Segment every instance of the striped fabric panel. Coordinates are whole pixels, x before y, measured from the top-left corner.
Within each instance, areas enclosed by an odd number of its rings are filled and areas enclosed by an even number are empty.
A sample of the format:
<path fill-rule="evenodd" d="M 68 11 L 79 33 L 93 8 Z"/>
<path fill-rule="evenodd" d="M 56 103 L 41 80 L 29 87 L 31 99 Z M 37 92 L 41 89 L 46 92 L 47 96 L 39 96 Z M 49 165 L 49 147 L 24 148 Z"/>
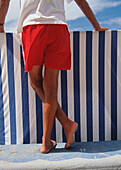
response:
<path fill-rule="evenodd" d="M 121 140 L 121 102 L 120 104 L 121 98 L 121 75 L 120 77 L 121 73 L 121 44 L 120 46 L 121 42 L 121 31 L 118 31 L 117 34 L 117 140 Z"/>
<path fill-rule="evenodd" d="M 107 31 L 106 33 L 105 31 L 105 62 L 104 60 L 105 66 L 105 73 L 104 77 L 105 76 L 104 80 L 105 84 L 104 83 L 105 89 L 105 119 L 104 117 L 105 121 L 105 125 L 104 123 L 105 129 L 105 139 L 106 141 L 111 140 L 111 31 Z"/>
<path fill-rule="evenodd" d="M 3 95 L 3 91 L 2 80 L 2 76 L 1 76 L 0 77 L 0 144 L 5 144 L 5 133 L 4 118 L 4 110 Z M 2 70 L 2 64 L 0 61 L 0 76 L 1 74 L 2 75 L 3 71 Z M 3 37 L 4 36 L 0 35 L 0 38 L 2 38 L 2 41 L 0 41 L 0 46 L 2 46 L 3 41 Z M 2 51 L 0 48 L 0 60 L 1 62 L 2 60 Z"/>
<path fill-rule="evenodd" d="M 87 141 L 92 141 L 93 139 L 93 129 L 92 114 L 93 114 L 92 111 L 92 33 L 93 32 L 90 31 L 86 32 L 86 85 L 85 83 L 86 87 L 86 101 L 87 117 Z M 83 81 L 82 79 L 81 81 Z"/>
<path fill-rule="evenodd" d="M 105 139 L 105 116 L 104 118 L 105 112 L 105 96 L 104 98 L 105 94 L 104 81 L 104 71 L 105 73 L 104 66 L 105 66 L 104 59 L 105 43 L 105 32 L 100 32 L 99 35 L 99 56 L 98 54 L 99 59 L 98 61 L 99 67 L 98 71 L 100 72 L 98 72 L 99 76 L 98 74 L 99 78 L 99 84 L 98 82 L 99 88 L 99 140 L 104 141 Z"/>
<path fill-rule="evenodd" d="M 13 48 L 13 35 L 11 34 L 6 34 L 6 38 L 7 54 L 7 62 L 8 74 L 8 78 L 9 94 L 9 99 L 10 115 L 10 124 L 11 140 L 11 144 L 15 144 L 16 142 L 16 117 L 15 102 L 15 86 L 14 81 L 15 83 L 14 76 L 15 76 L 14 71 L 14 63 Z"/>
<path fill-rule="evenodd" d="M 22 109 L 22 88 L 21 73 L 21 59 L 20 46 L 16 41 L 14 37 L 13 39 L 13 50 L 14 58 L 13 56 L 14 64 L 14 73 L 15 77 L 14 75 L 15 86 L 14 84 L 15 88 L 15 101 L 16 105 L 15 103 L 16 120 L 16 143 L 19 144 L 23 143 L 23 121 L 22 112 L 23 114 Z"/>
<path fill-rule="evenodd" d="M 116 140 L 117 138 L 117 132 L 116 134 L 117 130 L 117 31 L 113 31 L 111 35 L 111 138 L 112 140 Z"/>
<path fill-rule="evenodd" d="M 80 51 L 79 49 L 80 57 L 79 56 L 80 60 L 80 83 L 79 81 L 80 85 L 80 114 L 81 112 L 80 117 L 80 132 L 81 140 L 82 142 L 86 142 L 87 140 L 87 116 L 86 112 L 87 114 L 86 99 L 86 85 L 85 87 L 86 83 L 86 32 L 80 32 L 80 43 L 79 47 Z"/>
<path fill-rule="evenodd" d="M 92 36 L 92 109 L 93 115 L 92 119 L 93 123 L 93 141 L 99 141 L 99 99 L 98 101 L 99 97 L 99 88 L 98 73 L 99 66 L 98 61 L 98 60 L 99 42 L 98 44 L 99 40 L 99 32 L 94 32 Z"/>
<path fill-rule="evenodd" d="M 0 123 L 1 128 L 0 131 L 1 140 L 0 143 L 3 144 L 8 145 L 12 143 L 11 140 L 11 135 L 10 112 L 10 107 L 9 103 L 10 105 L 9 99 L 10 101 L 9 94 L 9 90 L 8 77 L 8 73 L 7 58 L 8 60 L 7 53 L 7 43 L 6 38 L 7 38 L 5 34 L 0 34 L 0 49 L 1 55 L 0 53 L 1 59 L 1 63 L 0 61 L 1 69 L 1 73 L 0 77 L 1 81 L 1 90 L 3 91 L 0 91 L 0 97 L 1 95 L 0 102 L 2 107 L 0 109 L 0 114 L 1 112 L 0 118 L 1 116 Z"/>
<path fill-rule="evenodd" d="M 74 86 L 74 119 L 79 125 L 80 128 L 80 70 L 79 69 L 80 65 L 79 61 L 80 63 L 79 56 L 79 32 L 74 32 L 73 35 L 73 70 L 74 82 L 73 80 Z M 79 143 L 81 135 L 80 133 L 80 129 L 79 127 L 76 134 L 75 133 L 76 141 L 78 141 Z"/>
<path fill-rule="evenodd" d="M 63 143 L 63 139 L 62 134 L 63 133 L 61 124 L 60 123 L 57 118 L 56 120 L 56 140 L 61 143 L 62 141 Z M 58 102 L 62 108 L 62 101 L 61 97 L 62 99 L 61 94 L 61 72 L 59 73 L 58 84 Z"/>
<path fill-rule="evenodd" d="M 71 71 L 61 71 L 59 75 L 58 101 L 65 113 L 71 120 L 75 120 L 80 125 L 75 135 L 76 141 L 77 142 L 113 140 L 121 140 L 121 124 L 120 126 L 121 118 L 121 75 L 120 77 L 121 69 L 121 31 L 107 31 L 103 32 L 89 31 L 84 31 L 80 32 L 70 32 L 72 60 L 72 67 Z M 15 38 L 14 34 L 9 33 L 5 34 L 0 34 L 0 144 L 4 145 L 13 144 L 41 143 L 42 141 L 43 127 L 42 116 L 43 105 L 39 97 L 31 87 L 28 73 L 24 73 L 24 61 L 22 49 Z M 55 119 L 51 137 L 58 142 L 66 142 L 64 131 L 58 120 Z"/>

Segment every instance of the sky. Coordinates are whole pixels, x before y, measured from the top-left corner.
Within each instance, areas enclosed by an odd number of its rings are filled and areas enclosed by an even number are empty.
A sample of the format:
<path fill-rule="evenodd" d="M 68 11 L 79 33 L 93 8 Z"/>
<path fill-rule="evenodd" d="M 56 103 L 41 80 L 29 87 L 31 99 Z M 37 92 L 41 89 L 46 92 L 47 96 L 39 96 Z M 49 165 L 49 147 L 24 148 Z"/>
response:
<path fill-rule="evenodd" d="M 121 0 L 87 0 L 88 3 L 92 10 L 95 15 L 96 18 L 100 25 L 100 26 L 109 28 L 111 30 L 121 30 Z M 68 26 L 70 31 L 90 31 L 94 30 L 94 29 L 92 25 L 74 1 L 69 4 L 65 3 L 65 10 L 67 22 Z M 19 4 L 19 0 L 11 0 L 5 22 L 5 31 L 8 32 L 16 32 L 16 28 L 19 16 L 20 9 Z"/>

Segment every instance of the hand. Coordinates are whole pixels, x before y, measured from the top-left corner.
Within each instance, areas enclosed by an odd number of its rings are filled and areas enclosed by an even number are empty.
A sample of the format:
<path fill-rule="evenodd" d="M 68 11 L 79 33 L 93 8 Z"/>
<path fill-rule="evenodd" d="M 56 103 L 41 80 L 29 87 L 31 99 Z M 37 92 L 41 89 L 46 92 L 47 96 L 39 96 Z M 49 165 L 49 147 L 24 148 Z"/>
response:
<path fill-rule="evenodd" d="M 98 28 L 93 30 L 98 31 L 102 31 L 109 30 L 109 29 L 104 27 L 100 27 Z"/>
<path fill-rule="evenodd" d="M 0 26 L 0 33 L 4 33 L 4 27 L 2 26 Z"/>

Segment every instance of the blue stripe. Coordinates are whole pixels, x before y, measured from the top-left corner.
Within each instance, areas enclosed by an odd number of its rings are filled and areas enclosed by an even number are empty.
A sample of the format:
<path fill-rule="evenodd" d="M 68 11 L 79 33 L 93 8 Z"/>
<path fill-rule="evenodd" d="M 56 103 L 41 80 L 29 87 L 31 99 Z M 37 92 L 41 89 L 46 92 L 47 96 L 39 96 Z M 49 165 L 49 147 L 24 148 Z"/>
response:
<path fill-rule="evenodd" d="M 87 31 L 86 34 L 86 99 L 87 115 L 87 141 L 92 141 L 93 139 L 93 130 L 92 115 L 92 33 L 91 31 Z"/>
<path fill-rule="evenodd" d="M 36 92 L 36 115 L 37 129 L 37 143 L 42 143 L 43 129 L 43 119 L 42 112 L 43 114 L 42 109 L 42 103 L 38 95 L 37 94 Z"/>
<path fill-rule="evenodd" d="M 104 71 L 105 65 L 104 61 L 105 61 L 104 57 L 105 49 L 105 32 L 103 31 L 104 32 L 99 32 L 99 139 L 100 141 L 104 141 L 105 139 L 105 95 L 104 80 L 105 76 Z"/>
<path fill-rule="evenodd" d="M 23 144 L 29 144 L 30 142 L 30 136 L 29 121 L 29 106 L 28 91 L 28 73 L 25 73 L 24 70 L 24 62 L 22 52 L 22 47 L 20 47 L 21 57 L 21 74 L 22 90 L 22 104 L 23 120 Z"/>
<path fill-rule="evenodd" d="M 9 94 L 9 98 L 10 114 L 10 120 L 11 136 L 11 144 L 16 144 L 16 116 L 15 101 L 15 91 L 14 76 L 14 63 L 13 48 L 13 34 L 9 33 L 6 34 L 7 48 L 7 58 L 8 74 L 8 78 Z"/>
<path fill-rule="evenodd" d="M 79 32 L 74 32 L 73 35 L 73 55 L 74 55 L 73 59 L 73 63 L 74 79 L 74 114 L 75 118 L 74 116 L 76 122 L 77 122 L 80 128 L 80 79 L 79 64 Z M 81 131 L 79 127 L 75 135 L 76 142 L 80 142 L 81 138 L 81 134 L 80 136 Z"/>
<path fill-rule="evenodd" d="M 66 70 L 62 70 L 61 73 L 61 94 L 62 98 L 61 96 L 62 102 L 62 108 L 65 114 L 68 116 L 68 109 L 67 94 L 67 71 Z M 64 132 L 64 128 L 63 130 L 63 142 L 66 142 L 66 138 Z"/>
<path fill-rule="evenodd" d="M 113 140 L 117 140 L 117 31 L 112 31 L 111 34 L 111 139 Z"/>
<path fill-rule="evenodd" d="M 3 101 L 3 97 L 2 82 L 2 75 L 1 60 L 1 50 L 0 52 L 0 145 L 5 145 L 5 134 L 4 119 L 4 112 L 3 107 L 4 109 Z"/>

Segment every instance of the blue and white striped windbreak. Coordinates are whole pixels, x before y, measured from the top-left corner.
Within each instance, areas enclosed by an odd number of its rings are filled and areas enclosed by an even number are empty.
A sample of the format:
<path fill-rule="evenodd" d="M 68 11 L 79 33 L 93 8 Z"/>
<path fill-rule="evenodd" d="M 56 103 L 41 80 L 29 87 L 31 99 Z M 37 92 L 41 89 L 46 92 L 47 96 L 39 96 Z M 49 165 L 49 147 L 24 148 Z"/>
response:
<path fill-rule="evenodd" d="M 70 32 L 72 57 L 72 67 L 71 71 L 61 71 L 59 77 L 58 100 L 64 111 L 71 119 L 76 121 L 80 125 L 75 135 L 76 139 L 76 142 L 114 140 L 121 140 L 121 93 L 121 31 L 105 31 L 101 32 L 91 31 L 83 32 Z M 14 34 L 10 33 L 5 34 L 1 33 L 0 36 L 0 144 L 18 144 L 41 143 L 41 140 L 43 131 L 42 116 L 42 108 L 43 106 L 38 96 L 31 87 L 28 75 L 29 74 L 24 72 L 24 60 L 22 54 L 22 48 L 18 43 L 14 37 Z M 57 120 L 55 120 L 52 132 L 52 138 L 59 142 L 65 142 L 64 132 L 61 126 Z"/>

